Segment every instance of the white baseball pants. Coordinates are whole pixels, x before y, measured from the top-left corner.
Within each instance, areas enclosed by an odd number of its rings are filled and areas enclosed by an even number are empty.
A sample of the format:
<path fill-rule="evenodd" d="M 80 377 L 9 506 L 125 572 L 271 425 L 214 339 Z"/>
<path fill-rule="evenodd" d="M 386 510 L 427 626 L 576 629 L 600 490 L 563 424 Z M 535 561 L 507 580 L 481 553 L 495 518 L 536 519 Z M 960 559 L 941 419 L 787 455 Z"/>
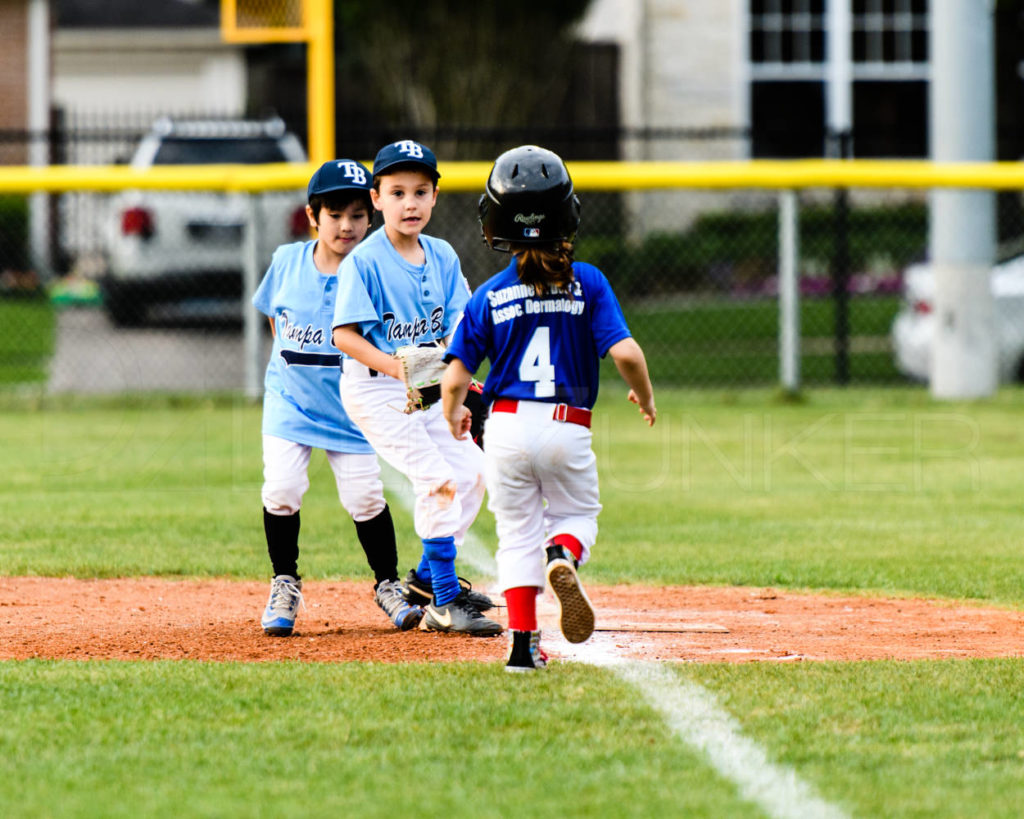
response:
<path fill-rule="evenodd" d="M 601 508 L 595 455 L 592 450 L 592 431 L 584 426 L 552 420 L 552 403 L 519 401 L 516 413 L 494 412 L 487 420 L 484 433 L 488 506 L 495 516 L 498 541 L 498 583 L 501 590 L 524 586 L 543 588 L 545 584 L 544 543 L 557 534 L 573 535 L 583 546 L 581 565 L 587 561 L 598 532 L 597 518 Z"/>
<path fill-rule="evenodd" d="M 262 492 L 263 505 L 271 515 L 292 515 L 299 511 L 305 493 L 309 487 L 308 470 L 312 447 L 296 443 L 275 436 L 263 435 L 264 482 Z M 336 482 L 339 499 L 342 505 L 355 521 L 360 522 L 374 518 L 382 511 L 386 503 L 380 478 L 380 468 L 375 454 L 325 451 Z"/>
<path fill-rule="evenodd" d="M 453 536 L 457 547 L 461 545 L 481 506 L 485 490 L 482 451 L 469 439 L 458 440 L 452 436 L 443 415 L 440 402 L 426 410 L 405 414 L 406 389 L 402 381 L 383 375 L 371 377 L 366 367 L 346 358 L 340 384 L 340 394 L 347 414 L 357 425 L 381 458 L 410 479 L 415 496 L 414 527 L 419 538 L 437 538 Z M 439 492 L 441 487 L 450 483 L 456 489 L 454 497 Z"/>

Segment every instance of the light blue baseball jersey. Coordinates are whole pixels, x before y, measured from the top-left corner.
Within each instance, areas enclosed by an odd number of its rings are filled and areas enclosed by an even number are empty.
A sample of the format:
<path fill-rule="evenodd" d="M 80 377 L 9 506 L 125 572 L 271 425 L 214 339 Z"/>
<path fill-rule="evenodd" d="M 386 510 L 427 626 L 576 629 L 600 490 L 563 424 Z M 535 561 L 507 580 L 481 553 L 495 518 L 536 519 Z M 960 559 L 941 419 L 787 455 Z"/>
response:
<path fill-rule="evenodd" d="M 470 299 L 445 358 L 458 358 L 473 373 L 486 357 L 492 363 L 484 384 L 483 399 L 486 405 L 499 398 L 570 404 L 577 407 L 592 408 L 597 398 L 599 383 L 599 361 L 613 345 L 631 335 L 617 300 L 603 272 L 590 264 L 574 262 L 574 281 L 566 291 L 537 295 L 532 285 L 523 284 L 518 278 L 515 258 L 510 265 L 479 288 Z"/>
<path fill-rule="evenodd" d="M 390 354 L 402 346 L 420 344 L 445 337 L 450 333 L 469 299 L 470 289 L 463 275 L 457 254 L 446 241 L 421 234 L 419 239 L 426 258 L 424 265 L 411 265 L 395 249 L 381 226 L 348 254 L 339 268 L 339 290 L 334 312 L 333 327 L 355 324 L 359 332 L 378 349 Z"/>
<path fill-rule="evenodd" d="M 331 322 L 334 312 L 338 276 L 321 274 L 312 259 L 316 240 L 281 245 L 275 252 L 267 272 L 251 301 L 257 309 L 274 320 L 276 332 L 266 373 L 262 433 L 316 448 L 347 453 L 368 453 L 374 451 L 345 412 L 339 395 L 340 357 L 331 342 Z"/>

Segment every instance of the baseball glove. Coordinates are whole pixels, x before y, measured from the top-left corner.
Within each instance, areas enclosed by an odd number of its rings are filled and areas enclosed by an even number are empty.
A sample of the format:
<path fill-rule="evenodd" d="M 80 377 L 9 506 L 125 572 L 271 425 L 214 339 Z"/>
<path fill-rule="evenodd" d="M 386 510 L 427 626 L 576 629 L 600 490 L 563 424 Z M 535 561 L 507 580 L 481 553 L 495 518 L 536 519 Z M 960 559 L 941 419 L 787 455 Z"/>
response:
<path fill-rule="evenodd" d="M 398 348 L 393 355 L 401 362 L 403 379 L 407 389 L 408 402 L 405 411 L 409 413 L 430 407 L 440 399 L 440 383 L 447 364 L 443 361 L 445 347 L 440 344 L 426 346 L 417 346 L 409 345 Z"/>

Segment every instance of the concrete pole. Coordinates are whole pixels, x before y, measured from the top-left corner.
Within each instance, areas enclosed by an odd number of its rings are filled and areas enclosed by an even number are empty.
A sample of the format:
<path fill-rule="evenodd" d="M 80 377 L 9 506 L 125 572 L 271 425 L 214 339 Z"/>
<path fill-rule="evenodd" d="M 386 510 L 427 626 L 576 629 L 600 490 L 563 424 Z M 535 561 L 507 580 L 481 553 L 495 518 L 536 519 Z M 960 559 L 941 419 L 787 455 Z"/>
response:
<path fill-rule="evenodd" d="M 28 161 L 31 166 L 41 167 L 49 164 L 49 144 L 42 136 L 50 130 L 50 21 L 48 0 L 30 0 L 28 7 L 27 41 L 28 47 L 28 114 L 27 119 L 30 138 L 28 149 Z M 52 274 L 52 262 L 50 256 L 51 233 L 49 215 L 49 196 L 44 193 L 32 193 L 29 200 L 30 224 L 30 245 L 31 261 L 37 272 L 45 281 Z"/>
<path fill-rule="evenodd" d="M 993 191 L 933 190 L 930 205 L 930 257 L 935 276 L 936 335 L 932 348 L 930 388 L 934 398 L 961 399 L 990 396 L 998 385 L 998 353 L 993 328 L 994 313 L 990 277 L 995 251 L 995 199 Z M 994 52 L 993 7 L 991 0 L 933 0 L 931 30 L 930 136 L 932 158 L 937 161 L 991 161 L 994 157 Z"/>

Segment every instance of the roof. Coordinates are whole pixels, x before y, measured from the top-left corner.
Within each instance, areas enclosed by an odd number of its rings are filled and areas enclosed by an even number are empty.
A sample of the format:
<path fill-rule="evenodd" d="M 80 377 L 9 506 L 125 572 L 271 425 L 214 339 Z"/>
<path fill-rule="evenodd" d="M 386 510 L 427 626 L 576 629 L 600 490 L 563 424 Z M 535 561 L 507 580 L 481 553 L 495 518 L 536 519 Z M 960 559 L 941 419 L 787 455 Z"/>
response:
<path fill-rule="evenodd" d="M 54 0 L 54 8 L 56 28 L 206 28 L 219 26 L 219 5 L 185 0 L 161 0 L 157 2 L 140 2 L 136 0 Z"/>

